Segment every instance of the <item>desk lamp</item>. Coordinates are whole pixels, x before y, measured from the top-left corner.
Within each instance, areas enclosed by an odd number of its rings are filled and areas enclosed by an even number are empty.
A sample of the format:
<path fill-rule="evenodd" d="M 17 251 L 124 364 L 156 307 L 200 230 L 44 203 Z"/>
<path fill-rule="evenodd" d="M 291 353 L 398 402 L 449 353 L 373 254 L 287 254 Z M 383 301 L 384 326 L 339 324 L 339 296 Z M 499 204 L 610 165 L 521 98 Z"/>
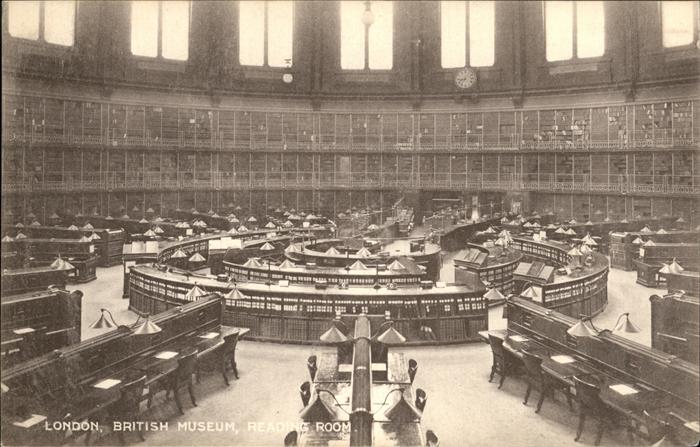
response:
<path fill-rule="evenodd" d="M 619 316 L 615 326 L 614 327 L 613 332 L 617 332 L 636 333 L 640 332 L 640 330 L 635 324 L 630 321 L 628 312 L 623 313 Z"/>
<path fill-rule="evenodd" d="M 578 337 L 583 337 L 596 336 L 605 331 L 611 332 L 610 330 L 606 329 L 600 330 L 593 325 L 592 317 L 588 316 L 582 315 L 580 320 L 573 326 L 567 330 L 567 334 Z M 629 312 L 620 314 L 612 331 L 613 332 L 637 333 L 641 330 L 629 320 Z"/>
<path fill-rule="evenodd" d="M 145 335 L 157 333 L 162 330 L 159 326 L 152 322 L 149 315 L 146 316 L 140 324 L 139 323 L 142 319 L 142 315 L 139 315 L 135 323 L 137 326 L 132 329 L 133 334 L 138 335 Z M 93 329 L 112 328 L 119 326 L 108 309 L 100 308 L 101 316 L 88 327 Z M 105 318 L 105 314 L 109 315 L 109 319 Z"/>

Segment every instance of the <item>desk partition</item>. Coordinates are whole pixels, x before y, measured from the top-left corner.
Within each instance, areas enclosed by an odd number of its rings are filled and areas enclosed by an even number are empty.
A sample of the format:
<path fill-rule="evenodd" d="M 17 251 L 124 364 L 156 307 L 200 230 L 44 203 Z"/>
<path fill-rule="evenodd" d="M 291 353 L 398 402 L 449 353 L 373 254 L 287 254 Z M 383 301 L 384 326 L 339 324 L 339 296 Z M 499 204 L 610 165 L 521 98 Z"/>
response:
<path fill-rule="evenodd" d="M 559 352 L 579 357 L 589 362 L 601 371 L 626 383 L 641 383 L 653 389 L 661 390 L 670 401 L 673 411 L 689 421 L 697 421 L 699 410 L 698 388 L 700 385 L 700 376 L 698 366 L 676 356 L 654 349 L 639 344 L 605 330 L 593 337 L 576 337 L 568 335 L 566 331 L 578 321 L 568 316 L 517 297 L 507 301 L 508 330 L 526 336 Z"/>

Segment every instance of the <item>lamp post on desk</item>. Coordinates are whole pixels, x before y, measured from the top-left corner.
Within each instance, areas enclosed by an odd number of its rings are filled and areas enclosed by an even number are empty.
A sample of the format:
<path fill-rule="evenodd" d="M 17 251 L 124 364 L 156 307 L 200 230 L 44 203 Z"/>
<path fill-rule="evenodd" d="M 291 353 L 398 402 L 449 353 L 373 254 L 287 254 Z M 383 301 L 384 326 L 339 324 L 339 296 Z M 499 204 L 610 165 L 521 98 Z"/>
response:
<path fill-rule="evenodd" d="M 134 335 L 147 335 L 161 332 L 161 328 L 150 320 L 150 317 L 147 313 L 145 318 L 139 315 L 131 330 Z M 115 320 L 112 314 L 108 309 L 102 308 L 100 310 L 101 314 L 99 318 L 89 326 L 92 329 L 113 328 L 120 325 Z M 108 320 L 105 315 L 109 316 Z M 139 324 L 142 319 L 144 320 Z"/>

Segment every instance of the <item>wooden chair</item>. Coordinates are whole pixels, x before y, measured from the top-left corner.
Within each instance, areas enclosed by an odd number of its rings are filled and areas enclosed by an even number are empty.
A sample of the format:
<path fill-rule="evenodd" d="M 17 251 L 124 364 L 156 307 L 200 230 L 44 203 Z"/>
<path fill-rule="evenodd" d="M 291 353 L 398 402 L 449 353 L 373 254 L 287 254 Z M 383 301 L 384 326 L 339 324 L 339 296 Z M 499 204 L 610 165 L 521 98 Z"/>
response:
<path fill-rule="evenodd" d="M 408 373 L 411 383 L 413 383 L 418 369 L 417 361 L 413 359 L 409 359 L 408 364 Z"/>
<path fill-rule="evenodd" d="M 579 403 L 579 422 L 576 436 L 574 440 L 578 442 L 583 431 L 586 417 L 590 416 L 598 420 L 598 430 L 596 436 L 595 445 L 599 446 L 606 425 L 610 424 L 616 417 L 614 413 L 608 406 L 604 404 L 600 397 L 600 388 L 596 385 L 585 381 L 579 377 L 573 376 L 575 386 L 577 399 Z"/>
<path fill-rule="evenodd" d="M 424 390 L 423 390 L 419 388 L 417 389 L 416 390 L 416 394 L 415 405 L 422 413 L 424 410 L 425 406 L 427 402 L 427 396 Z"/>
<path fill-rule="evenodd" d="M 235 357 L 235 353 L 238 340 L 238 332 L 224 337 L 224 341 L 222 357 L 221 370 L 225 382 L 228 387 L 229 383 L 229 380 L 226 373 L 227 366 L 232 369 L 236 379 L 239 379 Z"/>
<path fill-rule="evenodd" d="M 425 440 L 426 438 L 426 447 L 436 447 L 440 446 L 439 439 L 435 433 L 431 430 L 427 430 Z"/>
<path fill-rule="evenodd" d="M 641 433 L 641 437 L 646 441 L 652 444 L 659 442 L 662 439 L 667 436 L 670 427 L 666 421 L 661 421 L 649 414 L 645 409 L 642 414 L 642 419 L 643 423 L 646 428 L 646 433 Z"/>
<path fill-rule="evenodd" d="M 96 415 L 90 416 L 91 420 L 100 419 L 100 425 L 106 420 L 111 423 L 115 421 L 124 422 L 135 422 L 140 420 L 140 404 L 144 399 L 144 392 L 146 381 L 146 375 L 142 376 L 123 383 L 120 389 L 120 395 L 119 399 L 103 411 Z M 124 431 L 118 431 L 117 434 L 121 445 L 125 444 Z M 84 443 L 88 446 L 92 435 L 92 432 L 88 432 Z M 138 430 L 137 432 L 141 441 L 145 440 L 142 430 Z"/>
<path fill-rule="evenodd" d="M 184 414 L 181 401 L 179 395 L 179 391 L 182 387 L 187 386 L 188 390 L 193 406 L 197 406 L 194 394 L 193 385 L 193 376 L 196 372 L 197 362 L 197 352 L 192 352 L 183 356 L 178 361 L 178 366 L 171 379 L 170 389 L 166 394 L 166 398 L 171 390 L 173 393 L 176 404 L 181 414 Z"/>
<path fill-rule="evenodd" d="M 284 446 L 287 447 L 293 447 L 298 445 L 298 432 L 296 431 L 291 431 L 285 436 L 284 441 Z"/>
<path fill-rule="evenodd" d="M 539 357 L 525 350 L 522 350 L 524 364 L 526 372 L 526 379 L 528 384 L 523 404 L 527 405 L 532 388 L 540 390 L 540 397 L 538 401 L 535 413 L 539 413 L 543 404 L 546 395 L 556 388 L 561 389 L 566 395 L 569 406 L 572 409 L 572 403 L 570 394 L 566 385 L 559 385 L 547 379 L 541 367 L 542 359 Z"/>
<path fill-rule="evenodd" d="M 305 409 L 310 400 L 311 396 L 311 386 L 310 382 L 306 381 L 300 387 L 300 397 L 302 401 L 303 406 Z"/>
<path fill-rule="evenodd" d="M 307 360 L 307 367 L 310 375 L 311 381 L 314 381 L 316 373 L 318 369 L 317 364 L 317 356 L 315 355 L 311 355 Z"/>
<path fill-rule="evenodd" d="M 501 388 L 507 375 L 511 374 L 514 367 L 512 359 L 505 351 L 503 347 L 503 340 L 490 334 L 488 336 L 490 345 L 492 350 L 493 362 L 489 379 L 489 382 L 491 382 L 495 373 L 498 373 L 501 377 L 498 388 Z"/>

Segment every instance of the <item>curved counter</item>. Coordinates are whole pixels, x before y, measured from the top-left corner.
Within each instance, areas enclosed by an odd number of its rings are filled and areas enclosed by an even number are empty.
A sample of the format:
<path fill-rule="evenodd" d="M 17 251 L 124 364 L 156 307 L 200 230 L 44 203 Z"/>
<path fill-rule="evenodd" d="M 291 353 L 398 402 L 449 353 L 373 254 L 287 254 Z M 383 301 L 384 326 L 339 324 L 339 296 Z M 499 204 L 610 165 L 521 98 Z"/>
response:
<path fill-rule="evenodd" d="M 533 287 L 537 295 L 529 298 L 546 308 L 555 310 L 571 317 L 578 318 L 582 315 L 595 315 L 603 311 L 607 303 L 607 279 L 609 268 L 608 259 L 603 255 L 595 251 L 590 254 L 592 262 L 588 265 L 579 263 L 578 267 L 571 269 L 567 269 L 567 274 L 562 275 L 555 272 L 552 282 Z M 560 268 L 570 266 L 574 260 L 567 252 L 571 248 L 566 245 L 551 241 L 536 241 L 532 239 L 520 237 L 513 237 L 512 248 L 520 251 L 527 258 L 538 260 Z"/>
<path fill-rule="evenodd" d="M 267 281 L 273 281 L 286 280 L 297 283 L 311 283 L 324 282 L 328 284 L 338 284 L 345 283 L 351 285 L 360 285 L 387 284 L 391 282 L 398 284 L 417 284 L 426 277 L 426 271 L 412 261 L 405 258 L 400 258 L 396 261 L 401 265 L 393 264 L 380 268 L 376 266 L 371 268 L 357 269 L 337 267 L 310 267 L 303 265 L 292 265 L 287 261 L 281 265 L 261 263 L 250 260 L 243 264 L 224 261 L 224 273 L 231 278 L 244 281 L 250 280 Z"/>
<path fill-rule="evenodd" d="M 343 242 L 339 239 L 322 239 L 291 244 L 285 251 L 286 257 L 293 261 L 306 264 L 311 263 L 321 266 L 329 266 L 342 267 L 349 266 L 358 261 L 368 265 L 387 264 L 403 256 L 409 257 L 417 264 L 426 268 L 428 279 L 438 279 L 439 271 L 441 262 L 439 245 L 419 240 L 412 242 L 408 251 L 368 253 L 365 256 L 350 252 L 338 253 L 329 253 L 313 249 L 317 246 L 336 245 Z M 370 250 L 376 250 L 378 243 Z"/>
<path fill-rule="evenodd" d="M 286 286 L 275 283 L 271 284 L 248 282 L 235 286 L 230 282 L 222 282 L 210 275 L 197 275 L 163 266 L 159 268 L 149 264 L 132 266 L 129 278 L 130 308 L 136 312 L 153 314 L 198 298 L 200 292 L 190 293 L 195 285 L 203 292 L 217 292 L 224 295 L 226 303 L 225 320 L 227 324 L 251 328 L 250 338 L 271 341 L 314 344 L 327 328 L 327 323 L 339 311 L 345 314 L 384 314 L 388 309 L 396 327 L 407 339 L 409 343 L 420 344 L 465 342 L 479 340 L 478 332 L 488 328 L 487 304 L 482 290 L 476 291 L 464 286 L 449 285 L 442 287 L 425 289 L 412 285 L 400 286 L 393 290 L 363 286 L 351 286 L 347 289 L 331 288 L 320 289 L 311 285 L 299 284 Z"/>

